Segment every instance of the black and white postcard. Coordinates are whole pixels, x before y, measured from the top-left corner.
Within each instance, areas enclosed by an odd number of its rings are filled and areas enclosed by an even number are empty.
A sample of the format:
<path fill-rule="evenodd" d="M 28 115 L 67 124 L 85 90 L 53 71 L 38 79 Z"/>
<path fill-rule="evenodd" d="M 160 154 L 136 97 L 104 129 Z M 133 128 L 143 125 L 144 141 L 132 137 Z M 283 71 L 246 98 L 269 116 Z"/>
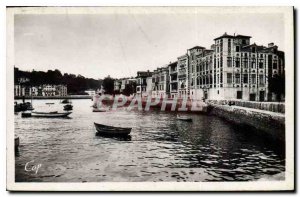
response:
<path fill-rule="evenodd" d="M 294 46 L 293 7 L 227 7 L 7 7 L 7 66 L 7 190 L 12 191 L 285 191 L 294 190 Z"/>

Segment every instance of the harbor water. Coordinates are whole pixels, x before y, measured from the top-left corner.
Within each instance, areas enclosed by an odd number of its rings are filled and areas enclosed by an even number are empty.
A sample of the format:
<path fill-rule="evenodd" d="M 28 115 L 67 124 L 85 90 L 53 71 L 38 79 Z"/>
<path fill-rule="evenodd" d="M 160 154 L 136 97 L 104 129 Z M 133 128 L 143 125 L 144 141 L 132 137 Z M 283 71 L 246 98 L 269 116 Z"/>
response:
<path fill-rule="evenodd" d="M 278 143 L 246 127 L 241 127 L 227 122 L 217 117 L 203 114 L 188 114 L 194 121 L 188 122 L 177 120 L 177 112 L 163 112 L 158 110 L 146 111 L 131 110 L 127 111 L 121 108 L 115 111 L 92 113 L 92 101 L 88 99 L 77 100 L 73 99 L 72 103 L 74 107 L 73 112 L 68 118 L 22 118 L 20 113 L 15 114 L 15 133 L 20 137 L 20 145 L 15 154 L 15 182 L 140 182 L 165 181 L 169 182 L 180 181 L 194 182 L 203 181 L 253 181 L 271 178 L 279 174 L 284 174 L 285 168 L 285 144 Z M 93 122 L 115 126 L 132 127 L 131 135 L 126 138 L 110 138 L 95 135 L 96 130 Z M 59 100 L 33 100 L 33 106 L 36 111 L 62 111 L 63 107 Z"/>

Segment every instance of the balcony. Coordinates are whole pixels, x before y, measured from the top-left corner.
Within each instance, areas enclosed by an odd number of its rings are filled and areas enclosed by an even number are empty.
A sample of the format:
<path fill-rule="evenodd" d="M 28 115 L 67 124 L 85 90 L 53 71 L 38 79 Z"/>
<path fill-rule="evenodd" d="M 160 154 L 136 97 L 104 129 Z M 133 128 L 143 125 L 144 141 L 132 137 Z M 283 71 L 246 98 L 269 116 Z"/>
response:
<path fill-rule="evenodd" d="M 178 78 L 186 78 L 186 74 L 184 73 L 180 73 L 179 75 L 178 73 Z"/>

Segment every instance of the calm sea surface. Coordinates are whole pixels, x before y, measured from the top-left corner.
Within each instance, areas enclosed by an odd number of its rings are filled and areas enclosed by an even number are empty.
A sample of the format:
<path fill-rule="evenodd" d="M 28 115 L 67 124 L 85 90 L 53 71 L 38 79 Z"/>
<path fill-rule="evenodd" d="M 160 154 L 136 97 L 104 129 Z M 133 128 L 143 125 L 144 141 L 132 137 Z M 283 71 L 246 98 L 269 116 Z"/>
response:
<path fill-rule="evenodd" d="M 177 112 L 168 112 L 152 111 L 148 112 L 119 110 L 114 112 L 92 113 L 92 100 L 73 100 L 74 109 L 69 118 L 60 119 L 34 118 L 22 118 L 20 113 L 15 115 L 15 132 L 20 138 L 20 147 L 16 154 L 16 181 L 49 182 L 89 182 L 112 181 L 234 181 L 257 180 L 271 176 L 285 171 L 285 154 L 284 145 L 273 141 L 263 136 L 257 136 L 252 130 L 235 126 L 214 116 L 191 114 L 194 122 L 184 122 L 176 120 Z M 95 135 L 94 122 L 117 126 L 132 127 L 131 138 L 124 139 L 100 137 Z M 44 111 L 55 110 L 62 111 L 63 107 L 59 100 L 34 100 L 33 104 L 36 111 Z M 25 164 L 30 162 L 27 169 L 32 169 L 33 165 L 41 164 L 38 172 L 32 171 L 25 171 Z M 55 105 L 45 105 L 54 101 Z"/>

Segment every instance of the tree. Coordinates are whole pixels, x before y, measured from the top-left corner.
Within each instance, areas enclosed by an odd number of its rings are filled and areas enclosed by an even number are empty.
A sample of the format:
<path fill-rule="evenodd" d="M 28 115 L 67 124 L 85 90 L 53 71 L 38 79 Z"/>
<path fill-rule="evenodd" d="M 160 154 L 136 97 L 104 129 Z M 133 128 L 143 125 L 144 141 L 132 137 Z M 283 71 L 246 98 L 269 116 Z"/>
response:
<path fill-rule="evenodd" d="M 106 76 L 103 80 L 102 84 L 106 94 L 113 94 L 114 92 L 114 79 L 109 76 L 107 78 Z"/>
<path fill-rule="evenodd" d="M 125 88 L 123 92 L 124 95 L 129 96 L 134 93 L 136 92 L 136 84 L 134 83 L 130 83 L 128 84 L 127 85 L 126 83 Z"/>
<path fill-rule="evenodd" d="M 274 93 L 276 96 L 276 100 L 279 101 L 281 100 L 281 95 L 285 95 L 285 76 L 283 75 L 284 76 L 280 76 L 277 74 L 275 75 L 270 79 L 269 80 L 269 87 L 268 87 L 270 92 Z"/>

